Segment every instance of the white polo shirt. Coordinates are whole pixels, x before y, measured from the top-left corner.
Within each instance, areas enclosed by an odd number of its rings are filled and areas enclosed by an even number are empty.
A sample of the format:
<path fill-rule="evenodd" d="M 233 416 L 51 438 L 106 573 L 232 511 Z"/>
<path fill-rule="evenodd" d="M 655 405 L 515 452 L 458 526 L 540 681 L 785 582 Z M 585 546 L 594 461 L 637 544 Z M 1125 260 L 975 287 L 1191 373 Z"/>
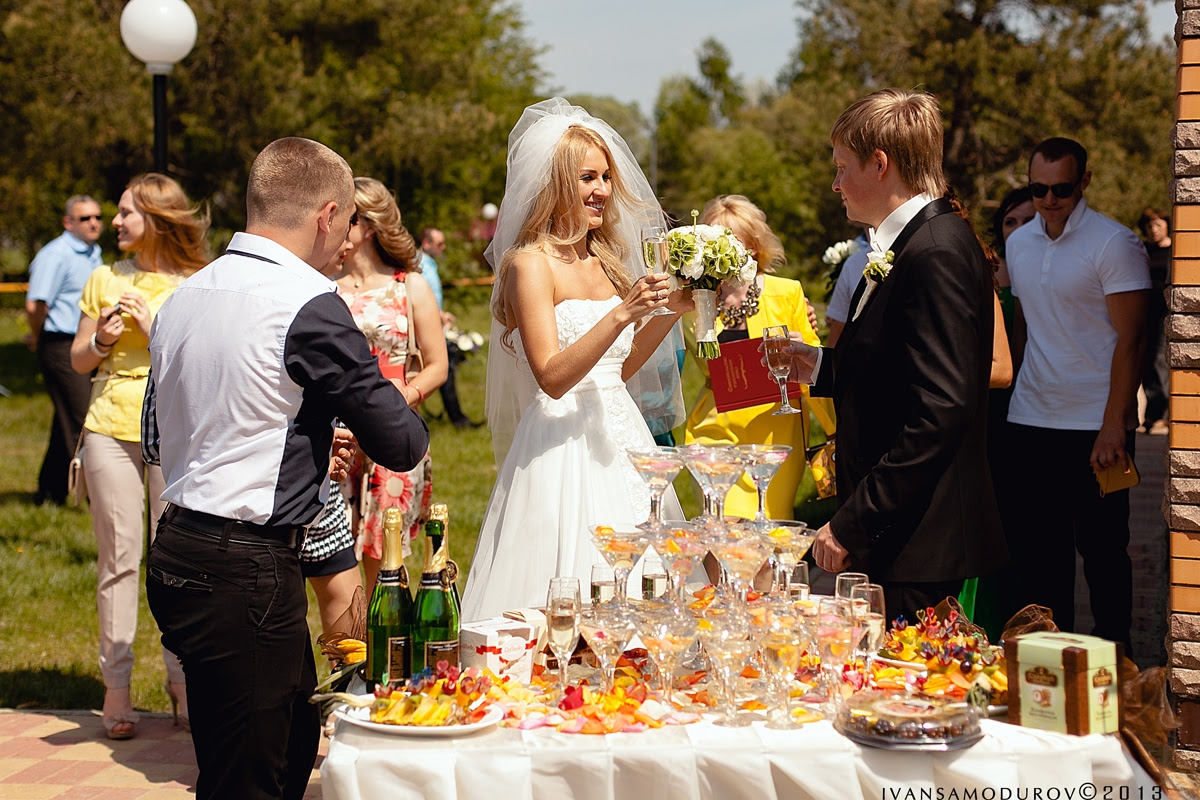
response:
<path fill-rule="evenodd" d="M 1041 215 L 1015 231 L 1005 243 L 1013 294 L 1019 299 L 1027 326 L 1027 344 L 1009 408 L 1008 421 L 1024 425 L 1063 430 L 1100 430 L 1108 397 L 1112 359 L 1118 335 L 1110 320 L 1105 299 L 1108 295 L 1151 288 L 1146 249 L 1131 229 L 1091 209 L 1081 200 L 1057 240 L 1050 240 Z"/>

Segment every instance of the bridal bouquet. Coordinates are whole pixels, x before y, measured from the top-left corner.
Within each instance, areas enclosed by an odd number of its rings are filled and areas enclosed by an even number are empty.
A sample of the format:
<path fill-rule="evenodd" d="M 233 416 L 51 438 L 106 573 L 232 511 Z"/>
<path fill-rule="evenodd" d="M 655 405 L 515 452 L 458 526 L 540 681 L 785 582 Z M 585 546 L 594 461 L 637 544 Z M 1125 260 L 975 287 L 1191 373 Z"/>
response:
<path fill-rule="evenodd" d="M 728 227 L 697 224 L 698 211 L 692 210 L 693 225 L 671 229 L 667 235 L 669 261 L 665 269 L 681 286 L 692 289 L 696 310 L 697 357 L 706 360 L 720 357 L 720 350 L 715 331 L 716 307 L 716 291 L 722 283 L 729 282 L 741 285 L 754 280 L 757 272 L 757 261 Z"/>

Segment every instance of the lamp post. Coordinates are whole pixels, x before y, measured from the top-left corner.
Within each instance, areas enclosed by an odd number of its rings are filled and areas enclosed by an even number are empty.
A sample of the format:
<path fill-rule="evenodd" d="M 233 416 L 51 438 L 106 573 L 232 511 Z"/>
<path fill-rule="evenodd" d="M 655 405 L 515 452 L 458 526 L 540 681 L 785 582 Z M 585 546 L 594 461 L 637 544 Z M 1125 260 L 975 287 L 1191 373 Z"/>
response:
<path fill-rule="evenodd" d="M 152 76 L 155 138 L 154 143 L 154 170 L 165 175 L 167 169 L 167 108 L 166 77 L 177 63 L 189 54 L 196 41 L 198 29 L 194 13 L 184 0 L 131 0 L 124 8 L 120 21 L 120 32 L 125 46 L 137 58 L 145 63 L 147 70 Z"/>

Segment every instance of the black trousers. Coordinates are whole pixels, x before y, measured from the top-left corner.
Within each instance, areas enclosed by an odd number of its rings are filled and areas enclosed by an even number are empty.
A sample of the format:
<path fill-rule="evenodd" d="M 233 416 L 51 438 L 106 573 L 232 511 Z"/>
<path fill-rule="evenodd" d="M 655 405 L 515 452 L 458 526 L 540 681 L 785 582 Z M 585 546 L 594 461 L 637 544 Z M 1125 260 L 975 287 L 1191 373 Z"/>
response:
<path fill-rule="evenodd" d="M 1098 432 L 1047 429 L 1011 424 L 1011 452 L 1021 456 L 1009 469 L 1018 490 L 1008 493 L 1003 514 L 1013 564 L 1004 591 L 1007 599 L 1005 618 L 1031 602 L 1052 608 L 1055 623 L 1063 631 L 1075 631 L 1074 599 L 1076 551 L 1082 556 L 1095 625 L 1091 634 L 1124 644 L 1129 654 L 1132 607 L 1132 563 L 1129 554 L 1129 489 L 1100 496 L 1098 483 L 1088 461 Z M 1126 449 L 1131 458 L 1134 454 L 1135 436 L 1131 430 L 1126 437 Z"/>
<path fill-rule="evenodd" d="M 37 357 L 46 388 L 54 408 L 48 447 L 41 466 L 38 481 L 38 497 L 58 503 L 64 503 L 67 493 L 67 472 L 87 414 L 92 387 L 90 374 L 81 375 L 73 370 L 70 361 L 70 349 L 74 336 L 70 334 L 43 332 L 38 336 Z"/>
<path fill-rule="evenodd" d="M 307 701 L 316 686 L 316 673 L 306 618 L 307 600 L 296 551 L 283 545 L 221 543 L 167 520 L 165 514 L 148 559 L 147 594 L 150 608 L 160 628 L 164 645 L 178 655 L 185 671 L 192 737 L 199 769 L 198 800 L 263 800 L 270 799 L 302 800 L 319 747 L 319 710 Z"/>
<path fill-rule="evenodd" d="M 462 410 L 457 394 L 455 374 L 457 366 L 466 359 L 454 342 L 447 341 L 448 361 L 447 378 L 439 390 L 447 416 L 452 423 L 462 424 L 470 421 Z"/>

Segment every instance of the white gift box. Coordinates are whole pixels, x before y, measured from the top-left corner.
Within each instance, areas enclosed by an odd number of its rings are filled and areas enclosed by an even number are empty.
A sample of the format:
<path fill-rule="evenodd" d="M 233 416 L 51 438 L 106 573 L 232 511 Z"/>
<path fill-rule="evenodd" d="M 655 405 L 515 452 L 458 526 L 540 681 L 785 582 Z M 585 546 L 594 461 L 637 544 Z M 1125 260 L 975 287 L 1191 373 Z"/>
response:
<path fill-rule="evenodd" d="M 526 684 L 531 680 L 534 654 L 538 644 L 538 630 L 531 624 L 502 617 L 462 624 L 459 635 L 459 659 L 461 668 L 475 667 L 480 669 L 487 668 L 499 677 L 509 676 Z"/>

